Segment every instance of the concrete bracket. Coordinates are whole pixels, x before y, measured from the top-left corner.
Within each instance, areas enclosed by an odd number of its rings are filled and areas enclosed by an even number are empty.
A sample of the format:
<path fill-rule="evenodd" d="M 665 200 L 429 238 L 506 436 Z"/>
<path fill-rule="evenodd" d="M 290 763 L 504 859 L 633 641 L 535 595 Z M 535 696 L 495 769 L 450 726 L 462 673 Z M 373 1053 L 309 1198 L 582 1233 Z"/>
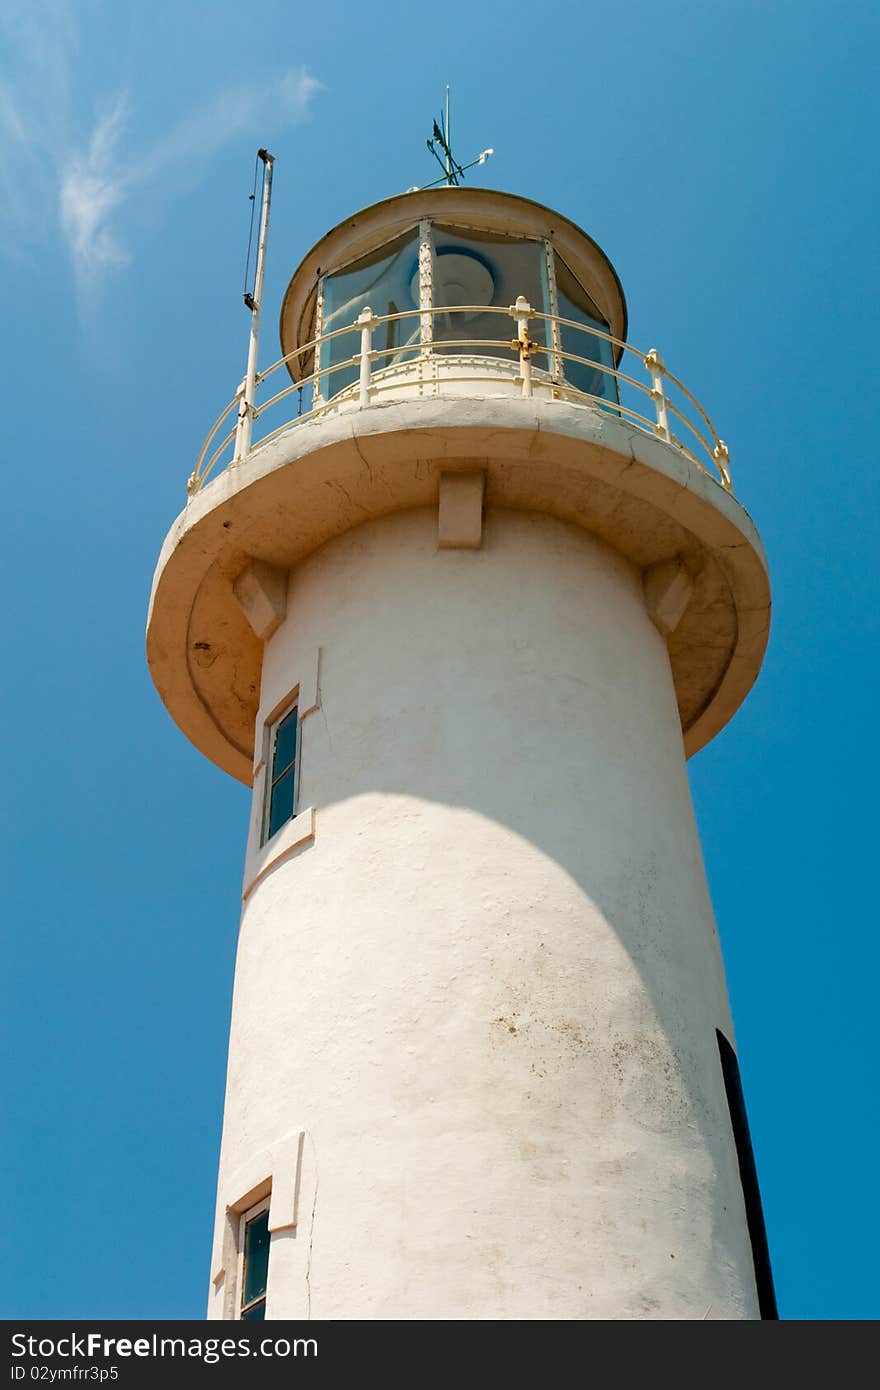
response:
<path fill-rule="evenodd" d="M 473 472 L 442 472 L 440 476 L 438 523 L 438 549 L 476 549 L 481 547 L 482 537 L 482 521 L 485 475 L 483 471 Z"/>
<path fill-rule="evenodd" d="M 255 634 L 264 642 L 272 635 L 284 619 L 286 611 L 289 571 L 260 560 L 251 560 L 233 584 L 233 593 Z"/>
<path fill-rule="evenodd" d="M 693 591 L 693 582 L 679 557 L 652 565 L 643 572 L 643 589 L 647 611 L 651 620 L 664 637 L 668 637 L 678 626 L 685 612 Z"/>

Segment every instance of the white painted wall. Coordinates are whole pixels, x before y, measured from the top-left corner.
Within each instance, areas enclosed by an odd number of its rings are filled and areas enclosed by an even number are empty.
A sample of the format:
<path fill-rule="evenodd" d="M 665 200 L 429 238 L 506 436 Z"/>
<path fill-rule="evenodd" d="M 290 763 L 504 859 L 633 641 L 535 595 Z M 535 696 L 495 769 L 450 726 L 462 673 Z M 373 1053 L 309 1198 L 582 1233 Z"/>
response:
<path fill-rule="evenodd" d="M 300 808 L 315 807 L 315 835 L 265 873 L 246 899 L 236 973 L 213 1275 L 221 1268 L 223 1214 L 259 1176 L 282 1137 L 304 1130 L 295 1226 L 272 1237 L 268 1317 L 513 1319 L 758 1317 L 751 1254 L 714 1029 L 732 1036 L 723 971 L 692 809 L 665 643 L 646 616 L 638 571 L 584 532 L 543 515 L 490 511 L 480 551 L 437 551 L 434 509 L 387 516 L 329 542 L 292 575 L 286 619 L 266 647 L 261 718 L 276 707 L 320 655 L 320 706 L 302 723 Z M 210 1316 L 221 1316 L 234 1278 L 231 1260 L 212 1288 Z"/>

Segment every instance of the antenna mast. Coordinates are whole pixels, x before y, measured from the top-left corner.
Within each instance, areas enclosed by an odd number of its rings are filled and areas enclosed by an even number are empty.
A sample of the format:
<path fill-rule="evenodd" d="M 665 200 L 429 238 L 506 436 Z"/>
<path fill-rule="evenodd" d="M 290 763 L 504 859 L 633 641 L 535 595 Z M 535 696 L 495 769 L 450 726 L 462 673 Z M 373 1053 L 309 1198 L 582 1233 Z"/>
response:
<path fill-rule="evenodd" d="M 443 176 L 426 185 L 414 186 L 406 191 L 418 191 L 419 187 L 430 188 L 443 184 L 448 187 L 458 186 L 463 179 L 466 171 L 483 163 L 494 154 L 494 149 L 490 147 L 482 151 L 478 156 L 465 166 L 461 166 L 454 158 L 451 147 L 450 88 L 447 83 L 445 94 L 445 113 L 441 118 L 441 126 L 435 118 L 431 137 L 426 142 L 428 148 L 443 170 Z M 438 145 L 442 155 L 438 152 Z"/>
<path fill-rule="evenodd" d="M 250 451 L 255 400 L 259 332 L 269 220 L 274 156 L 264 149 L 259 149 L 256 156 L 264 165 L 260 224 L 256 260 L 253 292 L 244 291 L 244 301 L 251 313 L 251 322 L 246 373 L 241 389 L 233 463 L 239 463 Z"/>
<path fill-rule="evenodd" d="M 445 98 L 444 142 L 446 158 L 446 165 L 447 187 L 457 182 L 453 175 L 453 165 L 450 142 L 450 90 L 448 82 L 446 85 Z"/>

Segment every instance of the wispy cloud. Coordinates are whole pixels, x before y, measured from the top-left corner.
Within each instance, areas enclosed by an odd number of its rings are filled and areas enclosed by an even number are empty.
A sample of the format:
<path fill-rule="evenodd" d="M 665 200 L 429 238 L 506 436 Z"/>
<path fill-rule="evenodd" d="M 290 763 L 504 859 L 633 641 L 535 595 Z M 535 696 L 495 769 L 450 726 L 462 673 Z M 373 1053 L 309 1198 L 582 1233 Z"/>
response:
<path fill-rule="evenodd" d="M 282 106 L 291 122 L 295 122 L 304 119 L 307 115 L 312 98 L 322 89 L 322 84 L 303 68 L 289 70 L 281 79 L 279 85 L 279 96 Z"/>
<path fill-rule="evenodd" d="M 62 148 L 70 120 L 69 74 L 76 56 L 76 33 L 67 0 L 4 0 L 0 8 L 0 49 L 6 61 L 6 77 L 0 71 L 0 253 L 18 259 L 25 257 L 29 243 L 41 233 L 58 190 L 53 167 L 56 150 Z"/>
<path fill-rule="evenodd" d="M 233 85 L 220 90 L 198 107 L 187 113 L 134 161 L 134 182 L 141 182 L 159 173 L 176 161 L 196 153 L 203 159 L 215 153 L 232 139 L 252 127 L 258 133 L 261 124 L 270 120 L 273 126 L 295 124 L 307 118 L 313 98 L 323 85 L 302 67 L 272 75 L 258 86 Z"/>
<path fill-rule="evenodd" d="M 78 40 L 74 12 L 66 0 L 4 0 L 0 25 L 12 75 L 0 81 L 0 252 L 14 256 L 40 236 L 53 219 L 66 244 L 80 294 L 94 292 L 108 272 L 121 269 L 133 259 L 126 215 L 139 198 L 149 197 L 154 208 L 171 192 L 167 169 L 197 156 L 199 167 L 235 138 L 252 129 L 255 140 L 306 119 L 321 83 L 302 67 L 263 74 L 259 84 L 235 84 L 216 91 L 143 142 L 134 141 L 131 131 L 135 97 L 124 88 L 109 93 L 78 139 L 70 133 L 83 129 L 76 98 Z"/>
<path fill-rule="evenodd" d="M 118 176 L 118 154 L 123 135 L 127 102 L 123 95 L 119 95 L 110 111 L 98 121 L 85 151 L 72 156 L 60 174 L 59 207 L 61 227 L 79 277 L 92 277 L 105 268 L 125 266 L 128 259 L 110 220 L 125 196 L 125 180 Z"/>

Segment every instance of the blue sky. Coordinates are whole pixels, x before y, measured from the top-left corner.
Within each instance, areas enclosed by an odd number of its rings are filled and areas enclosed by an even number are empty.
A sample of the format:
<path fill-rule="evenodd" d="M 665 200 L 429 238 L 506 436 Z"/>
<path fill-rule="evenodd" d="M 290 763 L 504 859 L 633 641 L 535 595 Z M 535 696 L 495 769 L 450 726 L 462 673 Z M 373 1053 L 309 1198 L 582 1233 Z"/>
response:
<path fill-rule="evenodd" d="M 2 553 L 5 645 L 3 835 L 5 989 L 1 1215 L 11 1256 L 0 1266 L 0 1316 L 201 1318 L 205 1303 L 248 792 L 201 759 L 166 716 L 146 672 L 142 640 L 152 569 L 204 434 L 242 376 L 248 327 L 240 296 L 254 149 L 265 144 L 277 155 L 263 360 L 274 359 L 276 314 L 287 278 L 312 243 L 349 212 L 433 177 L 424 140 L 450 80 L 459 157 L 496 147 L 478 180 L 550 204 L 589 230 L 612 258 L 629 298 L 631 342 L 658 349 L 707 406 L 731 451 L 735 489 L 763 533 L 776 602 L 770 646 L 759 684 L 732 724 L 689 767 L 724 954 L 782 1317 L 877 1318 L 877 1166 L 875 842 L 878 482 L 874 458 L 878 202 L 873 131 L 880 10 L 867 0 L 703 0 L 699 3 L 446 3 L 440 10 L 399 3 L 230 3 L 7 0 L 0 15 L 0 249 L 7 531 Z"/>

